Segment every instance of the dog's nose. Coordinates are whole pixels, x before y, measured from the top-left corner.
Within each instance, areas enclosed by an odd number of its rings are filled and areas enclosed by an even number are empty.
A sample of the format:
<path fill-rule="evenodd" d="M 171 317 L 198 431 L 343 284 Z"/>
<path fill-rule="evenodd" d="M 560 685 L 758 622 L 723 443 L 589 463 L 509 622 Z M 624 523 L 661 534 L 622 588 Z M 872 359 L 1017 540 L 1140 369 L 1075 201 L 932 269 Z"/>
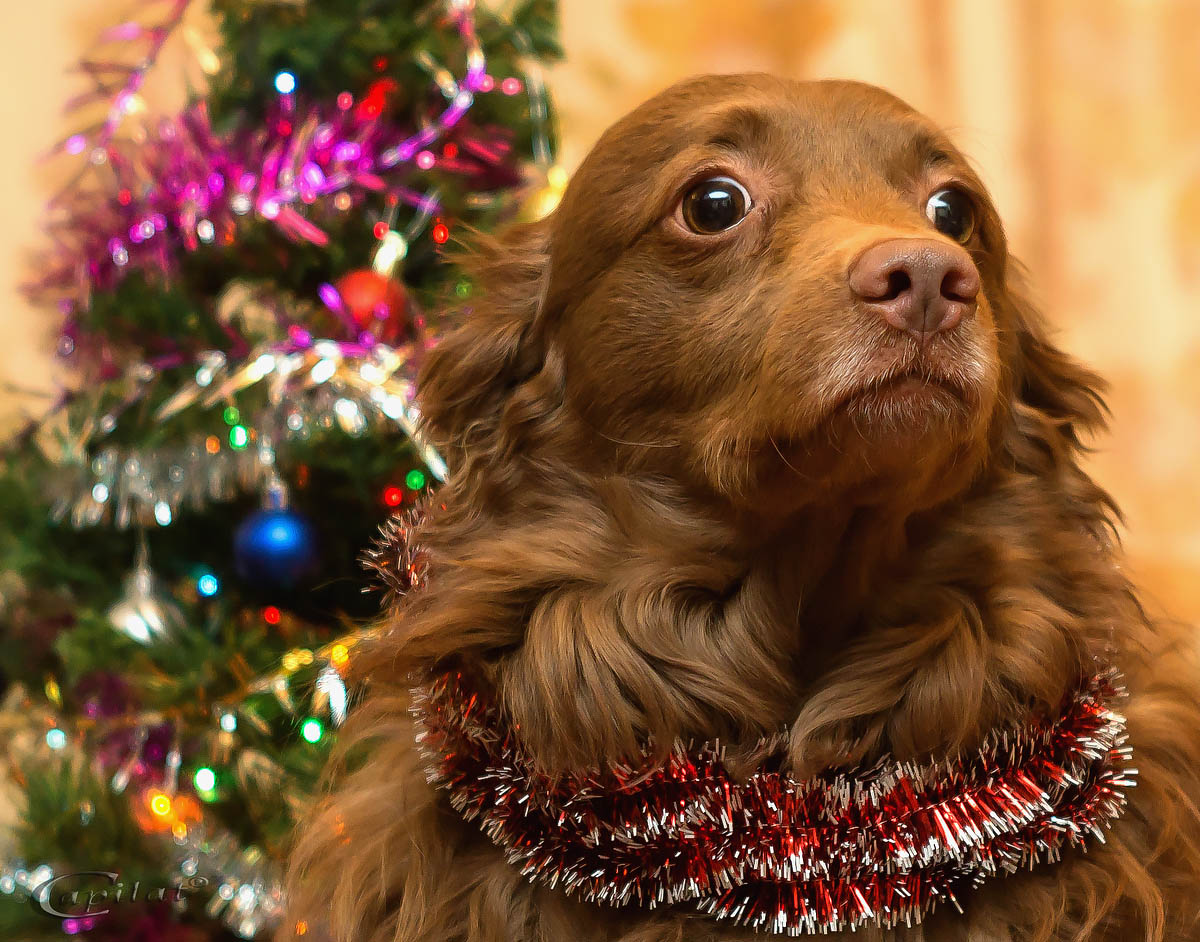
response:
<path fill-rule="evenodd" d="M 853 293 L 894 328 L 908 332 L 919 340 L 937 332 L 950 330 L 975 311 L 980 284 L 979 271 L 965 249 L 939 240 L 915 238 L 899 238 L 883 241 L 870 247 L 852 265 L 848 275 L 849 285 Z"/>

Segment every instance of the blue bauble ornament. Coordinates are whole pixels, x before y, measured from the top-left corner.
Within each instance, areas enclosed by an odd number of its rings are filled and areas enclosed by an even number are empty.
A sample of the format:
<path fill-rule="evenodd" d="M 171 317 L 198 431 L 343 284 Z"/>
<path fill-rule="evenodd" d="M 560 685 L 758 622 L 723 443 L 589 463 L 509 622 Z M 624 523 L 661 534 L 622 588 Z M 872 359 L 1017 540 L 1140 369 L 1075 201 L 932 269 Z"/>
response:
<path fill-rule="evenodd" d="M 318 560 L 316 531 L 308 519 L 290 508 L 263 509 L 252 514 L 238 526 L 234 536 L 234 554 L 237 573 L 246 583 L 270 588 L 294 588 L 315 570 Z"/>

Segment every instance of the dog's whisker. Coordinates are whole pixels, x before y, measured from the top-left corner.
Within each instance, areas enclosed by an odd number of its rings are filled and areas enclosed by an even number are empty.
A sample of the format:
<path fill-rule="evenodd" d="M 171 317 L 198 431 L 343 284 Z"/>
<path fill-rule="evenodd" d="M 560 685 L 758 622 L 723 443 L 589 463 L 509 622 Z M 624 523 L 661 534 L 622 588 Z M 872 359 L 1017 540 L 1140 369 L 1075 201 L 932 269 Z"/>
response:
<path fill-rule="evenodd" d="M 785 465 L 790 469 L 798 476 L 803 477 L 802 473 L 790 463 L 781 450 L 773 435 L 769 433 L 768 440 Z"/>
<path fill-rule="evenodd" d="M 591 426 L 593 431 L 601 437 L 616 444 L 627 445 L 636 447 L 659 448 L 667 448 L 678 447 L 680 443 L 678 440 L 657 442 L 641 442 L 619 439 Z"/>

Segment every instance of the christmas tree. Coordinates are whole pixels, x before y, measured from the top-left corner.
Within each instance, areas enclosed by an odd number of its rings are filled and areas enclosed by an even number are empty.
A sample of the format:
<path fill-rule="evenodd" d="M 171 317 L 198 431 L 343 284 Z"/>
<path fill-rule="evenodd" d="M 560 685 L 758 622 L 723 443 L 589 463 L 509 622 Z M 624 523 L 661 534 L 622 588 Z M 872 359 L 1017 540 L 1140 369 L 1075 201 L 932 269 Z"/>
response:
<path fill-rule="evenodd" d="M 412 387 L 422 356 L 455 313 L 469 308 L 472 287 L 446 253 L 466 232 L 549 210 L 561 186 L 539 64 L 557 57 L 553 0 L 528 0 L 488 9 L 465 0 L 210 0 L 215 43 L 188 41 L 207 79 L 181 114 L 151 117 L 141 96 L 164 47 L 183 31 L 190 0 L 156 0 L 108 31 L 81 67 L 95 89 L 75 104 L 100 114 L 63 142 L 59 158 L 79 169 L 48 210 L 49 244 L 29 291 L 63 324 L 58 349 L 73 378 L 51 407 L 9 442 L 0 456 L 0 732 L 6 743 L 0 806 L 14 811 L 0 836 L 0 939 L 266 939 L 282 916 L 281 864 L 354 693 L 342 679 L 381 602 L 359 560 L 381 523 L 436 484 L 446 467 L 420 435 Z"/>

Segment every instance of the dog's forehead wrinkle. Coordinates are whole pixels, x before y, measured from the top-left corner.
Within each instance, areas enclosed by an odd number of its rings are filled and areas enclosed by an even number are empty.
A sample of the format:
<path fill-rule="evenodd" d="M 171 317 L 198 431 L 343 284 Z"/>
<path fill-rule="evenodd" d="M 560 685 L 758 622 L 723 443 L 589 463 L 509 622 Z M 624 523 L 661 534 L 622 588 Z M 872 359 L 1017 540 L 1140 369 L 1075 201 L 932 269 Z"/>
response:
<path fill-rule="evenodd" d="M 614 179 L 613 169 L 619 167 L 634 175 L 662 166 L 686 148 L 700 146 L 753 150 L 759 148 L 790 152 L 796 161 L 814 169 L 835 170 L 863 162 L 865 156 L 885 167 L 901 156 L 906 164 L 948 159 L 957 154 L 944 135 L 913 109 L 884 90 L 853 81 L 796 82 L 758 75 L 702 76 L 674 85 L 619 121 L 603 135 L 576 175 L 583 179 Z"/>
<path fill-rule="evenodd" d="M 705 116 L 695 132 L 700 134 L 706 146 L 721 148 L 745 148 L 767 136 L 775 124 L 769 110 L 742 103 L 737 103 Z"/>

